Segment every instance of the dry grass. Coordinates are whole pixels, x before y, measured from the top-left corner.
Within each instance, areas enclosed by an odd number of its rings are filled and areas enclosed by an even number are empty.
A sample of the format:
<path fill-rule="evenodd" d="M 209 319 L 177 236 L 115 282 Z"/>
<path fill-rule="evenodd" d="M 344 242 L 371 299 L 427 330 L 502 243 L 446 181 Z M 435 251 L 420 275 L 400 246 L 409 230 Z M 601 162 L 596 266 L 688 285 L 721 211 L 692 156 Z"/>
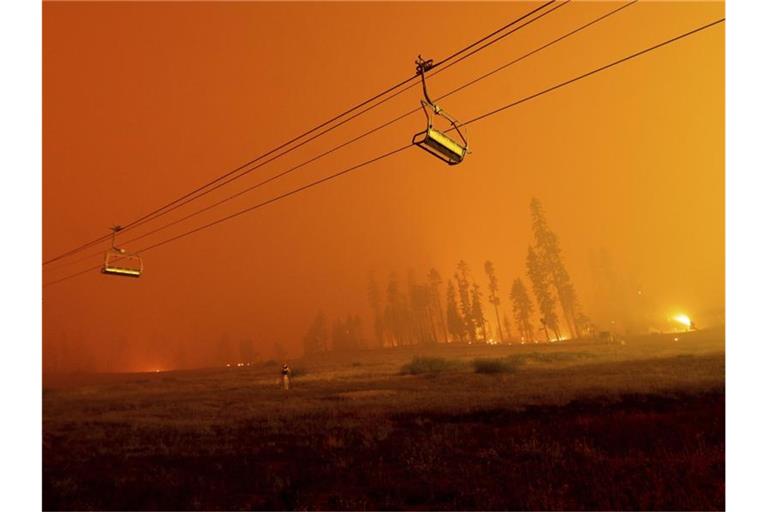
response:
<path fill-rule="evenodd" d="M 278 390 L 276 368 L 263 366 L 121 376 L 75 386 L 48 387 L 44 395 L 44 505 L 46 509 L 593 509 L 722 509 L 724 505 L 724 356 L 721 333 L 698 333 L 673 342 L 671 337 L 651 337 L 621 346 L 577 343 L 540 346 L 454 346 L 398 349 L 315 358 L 292 365 L 307 370 L 288 393 Z M 452 371 L 401 375 L 400 369 L 416 357 L 443 358 Z M 516 366 L 516 373 L 475 373 L 471 362 L 481 357 Z"/>

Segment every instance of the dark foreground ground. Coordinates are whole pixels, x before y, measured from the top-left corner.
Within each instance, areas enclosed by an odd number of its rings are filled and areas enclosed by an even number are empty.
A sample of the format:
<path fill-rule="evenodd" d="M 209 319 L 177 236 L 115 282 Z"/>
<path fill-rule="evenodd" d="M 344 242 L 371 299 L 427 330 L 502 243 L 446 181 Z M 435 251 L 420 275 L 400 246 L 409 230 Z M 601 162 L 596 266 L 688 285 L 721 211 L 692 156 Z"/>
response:
<path fill-rule="evenodd" d="M 415 354 L 398 350 L 303 362 L 305 374 L 288 394 L 275 389 L 274 368 L 267 367 L 125 376 L 123 381 L 45 390 L 44 402 L 44 509 L 358 509 L 621 509 L 724 510 L 724 358 L 721 335 L 702 334 L 677 340 L 658 337 L 615 346 L 580 344 L 527 347 L 440 347 L 431 350 L 455 364 L 430 374 L 401 375 L 398 368 Z M 469 363 L 477 356 L 516 361 L 514 373 L 476 374 Z"/>

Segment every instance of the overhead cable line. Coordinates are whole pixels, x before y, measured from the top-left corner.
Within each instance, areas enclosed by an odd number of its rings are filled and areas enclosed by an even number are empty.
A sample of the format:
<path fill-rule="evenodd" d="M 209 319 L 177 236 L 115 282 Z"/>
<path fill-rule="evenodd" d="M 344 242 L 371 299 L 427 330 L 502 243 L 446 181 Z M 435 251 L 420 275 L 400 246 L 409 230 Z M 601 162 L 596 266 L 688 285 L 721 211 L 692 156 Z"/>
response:
<path fill-rule="evenodd" d="M 254 164 L 258 161 L 275 153 L 314 132 L 321 129 L 417 78 L 417 74 L 407 78 L 366 100 L 282 144 L 193 190 L 121 227 L 123 231 L 127 230 L 175 209 L 177 204 L 187 199 L 193 200 L 204 195 L 218 187 L 205 191 L 206 189 Z M 437 67 L 472 49 L 524 19 L 555 2 L 555 0 L 550 0 L 476 41 L 446 57 L 432 67 Z M 110 238 L 112 234 L 99 237 L 58 255 L 43 262 L 44 266 L 93 246 Z M 314 137 L 299 143 L 280 155 L 281 156 L 302 146 L 315 138 Z M 342 121 L 330 129 L 334 129 L 355 118 L 353 117 Z M 250 170 L 238 176 L 246 175 Z M 472 54 L 476 53 L 479 49 L 475 49 Z M 480 48 L 486 48 L 487 44 Z"/>
<path fill-rule="evenodd" d="M 339 150 L 421 110 L 417 107 L 336 146 L 318 155 L 256 183 L 246 188 L 218 201 L 128 240 L 124 241 L 122 245 L 127 245 L 157 233 L 203 213 L 263 186 Z M 638 0 L 631 1 L 563 35 L 552 41 L 513 60 L 438 97 L 437 101 L 445 98 L 539 52 L 544 49 L 612 15 L 637 2 Z M 570 0 L 566 1 L 515 28 L 513 32 L 567 4 Z M 100 251 L 68 263 L 75 264 L 102 255 Z M 376 106 L 374 105 L 355 115 L 359 115 Z M 393 96 L 405 91 L 414 85 L 397 92 Z M 454 61 L 448 64 L 452 65 L 459 61 Z M 441 70 L 449 69 L 447 66 Z M 512 32 L 507 32 L 505 36 Z"/>
<path fill-rule="evenodd" d="M 287 192 L 279 195 L 257 204 L 229 215 L 170 238 L 146 247 L 136 252 L 138 254 L 155 248 L 177 240 L 244 214 L 272 203 L 303 191 L 307 189 L 331 180 L 393 155 L 411 147 L 410 143 L 408 144 L 347 168 L 343 170 Z M 101 268 L 100 264 L 60 279 L 45 284 L 44 286 L 48 286 L 83 274 Z"/>
<path fill-rule="evenodd" d="M 319 137 L 345 123 L 365 113 L 379 105 L 397 96 L 419 83 L 414 83 L 398 91 L 335 125 L 329 127 L 305 140 L 299 145 L 292 147 L 265 160 L 213 186 L 206 191 L 196 196 L 187 198 L 162 213 L 136 223 L 132 226 L 127 226 L 123 228 L 135 227 L 183 206 L 262 167 L 281 157 L 299 147 Z M 509 31 L 451 62 L 430 75 L 431 76 L 445 70 L 468 57 L 508 36 L 527 25 L 569 3 L 572 0 L 565 0 L 548 11 Z M 324 153 L 277 175 L 277 177 L 284 175 L 322 157 L 327 155 L 349 144 L 344 143 Z M 273 176 L 248 189 L 248 191 L 274 180 Z M 139 236 L 123 243 L 129 243 L 146 236 Z M 178 220 L 179 222 L 195 215 L 194 213 Z M 165 228 L 161 227 L 150 232 L 154 233 Z M 232 198 L 242 195 L 243 191 L 235 194 Z M 454 56 L 441 60 L 442 64 Z M 225 199 L 216 203 L 217 205 L 229 200 Z M 201 211 L 207 211 L 211 207 L 206 207 Z M 176 225 L 178 221 L 174 221 L 169 225 Z M 507 25 L 515 24 L 519 19 Z M 358 140 L 363 137 L 358 137 L 353 140 Z M 541 7 L 546 7 L 550 2 Z M 374 130 L 365 134 L 373 133 Z"/>
<path fill-rule="evenodd" d="M 521 99 L 498 108 L 478 116 L 460 124 L 459 127 L 468 125 L 503 111 L 510 108 L 566 86 L 635 58 L 707 29 L 724 22 L 726 18 L 722 18 L 658 44 L 632 54 L 603 66 L 595 69 L 546 89 Z"/>
<path fill-rule="evenodd" d="M 198 195 L 184 199 L 166 210 L 156 215 L 143 219 L 129 227 L 133 228 L 183 206 L 248 174 L 266 165 L 303 145 L 308 143 L 386 102 L 416 86 L 419 83 L 413 83 L 395 92 L 389 96 L 347 118 L 335 125 L 330 126 L 306 139 L 296 146 L 287 149 L 247 169 L 243 170 L 238 174 L 231 176 Z M 550 10 L 507 32 L 455 60 L 450 62 L 445 66 L 430 74 L 430 78 L 439 73 L 462 61 L 466 58 L 512 34 L 527 25 L 571 2 L 571 0 L 564 0 Z M 446 62 L 450 58 L 443 59 L 440 63 Z M 507 25 L 515 24 L 519 19 Z M 324 156 L 332 151 L 322 154 Z M 545 4 L 542 8 L 552 3 Z"/>
<path fill-rule="evenodd" d="M 712 27 L 724 22 L 725 17 L 717 20 L 622 58 L 562 82 L 543 90 L 497 108 L 464 122 L 461 126 L 465 126 L 487 118 L 511 108 L 519 105 L 603 71 L 646 54 Z M 362 168 L 370 164 L 401 152 L 412 145 L 408 144 L 338 172 L 274 197 L 268 200 L 226 216 L 206 224 L 141 249 L 136 253 L 142 253 L 175 241 L 280 200 Z M 49 286 L 75 277 L 100 268 L 98 265 L 47 283 L 43 286 Z"/>
<path fill-rule="evenodd" d="M 124 242 L 127 245 L 166 229 L 221 205 L 293 172 L 357 141 L 422 110 L 417 107 L 330 149 L 316 156 L 246 188 L 212 204 L 156 228 Z M 637 2 L 638 0 L 631 1 L 567 33 L 548 43 L 533 50 L 438 97 L 435 101 L 443 99 L 525 59 L 552 45 L 565 39 Z M 538 17 L 544 16 L 571 1 L 567 0 Z M 537 17 L 514 29 L 517 30 L 539 18 Z M 91 257 L 98 255 L 92 254 Z"/>

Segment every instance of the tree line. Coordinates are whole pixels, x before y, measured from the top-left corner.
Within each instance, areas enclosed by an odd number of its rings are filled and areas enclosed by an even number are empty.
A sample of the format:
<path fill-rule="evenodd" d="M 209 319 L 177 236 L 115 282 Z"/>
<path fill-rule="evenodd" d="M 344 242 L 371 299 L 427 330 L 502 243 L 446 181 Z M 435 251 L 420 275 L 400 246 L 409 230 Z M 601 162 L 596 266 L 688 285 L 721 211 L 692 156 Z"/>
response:
<path fill-rule="evenodd" d="M 525 276 L 529 282 L 533 300 L 523 277 L 519 276 L 514 279 L 508 293 L 515 331 L 509 318 L 501 312 L 502 294 L 494 263 L 488 259 L 483 265 L 484 283 L 479 284 L 466 261 L 460 260 L 447 280 L 434 267 L 420 279 L 411 270 L 403 284 L 393 271 L 383 287 L 371 272 L 366 298 L 372 314 L 374 339 L 369 343 L 364 340 L 361 317 L 354 315 L 335 319 L 330 325 L 323 311 L 317 314 L 304 337 L 304 351 L 308 354 L 332 350 L 348 350 L 373 347 L 392 347 L 436 343 L 534 343 L 594 335 L 594 327 L 582 310 L 575 289 L 565 265 L 558 238 L 547 223 L 542 203 L 534 197 L 530 204 L 533 242 L 527 248 Z M 487 317 L 484 298 L 492 308 L 491 317 Z"/>

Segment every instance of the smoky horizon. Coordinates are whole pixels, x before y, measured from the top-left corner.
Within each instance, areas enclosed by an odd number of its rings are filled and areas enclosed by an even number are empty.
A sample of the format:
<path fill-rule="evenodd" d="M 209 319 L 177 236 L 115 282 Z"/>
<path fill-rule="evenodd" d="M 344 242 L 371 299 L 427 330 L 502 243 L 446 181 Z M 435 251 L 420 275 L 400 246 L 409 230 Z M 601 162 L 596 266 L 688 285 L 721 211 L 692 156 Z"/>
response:
<path fill-rule="evenodd" d="M 536 93 L 722 18 L 723 3 L 637 3 L 543 49 L 535 50 L 620 7 L 618 3 L 556 3 L 535 13 L 542 18 L 428 78 L 429 95 L 451 119 L 434 117 L 455 157 L 465 135 L 470 151 L 452 166 L 409 144 L 426 127 L 419 82 L 367 112 L 183 206 L 115 236 L 117 245 L 142 256 L 142 275 L 138 280 L 92 271 L 43 288 L 43 369 L 45 373 L 156 371 L 297 358 L 308 353 L 449 342 L 517 343 L 609 335 L 627 336 L 723 327 L 725 323 L 724 130 L 724 30 L 710 28 L 543 95 Z M 445 3 L 439 24 L 426 23 L 428 4 L 112 3 L 43 3 L 43 261 L 47 261 L 100 236 L 100 243 L 42 267 L 44 284 L 101 264 L 111 246 L 109 226 L 124 225 L 236 168 L 413 74 L 417 54 L 438 62 L 494 29 L 545 4 L 476 4 Z M 271 203 L 275 198 L 395 150 L 393 155 Z M 190 234 L 186 233 L 263 203 L 262 207 Z M 347 142 L 400 116 L 404 117 L 346 146 Z M 473 80 L 518 59 L 514 64 L 468 86 Z M 527 101 L 480 119 L 484 115 L 528 97 Z M 536 281 L 549 290 L 550 308 Z M 528 325 L 519 318 L 529 301 Z"/>

